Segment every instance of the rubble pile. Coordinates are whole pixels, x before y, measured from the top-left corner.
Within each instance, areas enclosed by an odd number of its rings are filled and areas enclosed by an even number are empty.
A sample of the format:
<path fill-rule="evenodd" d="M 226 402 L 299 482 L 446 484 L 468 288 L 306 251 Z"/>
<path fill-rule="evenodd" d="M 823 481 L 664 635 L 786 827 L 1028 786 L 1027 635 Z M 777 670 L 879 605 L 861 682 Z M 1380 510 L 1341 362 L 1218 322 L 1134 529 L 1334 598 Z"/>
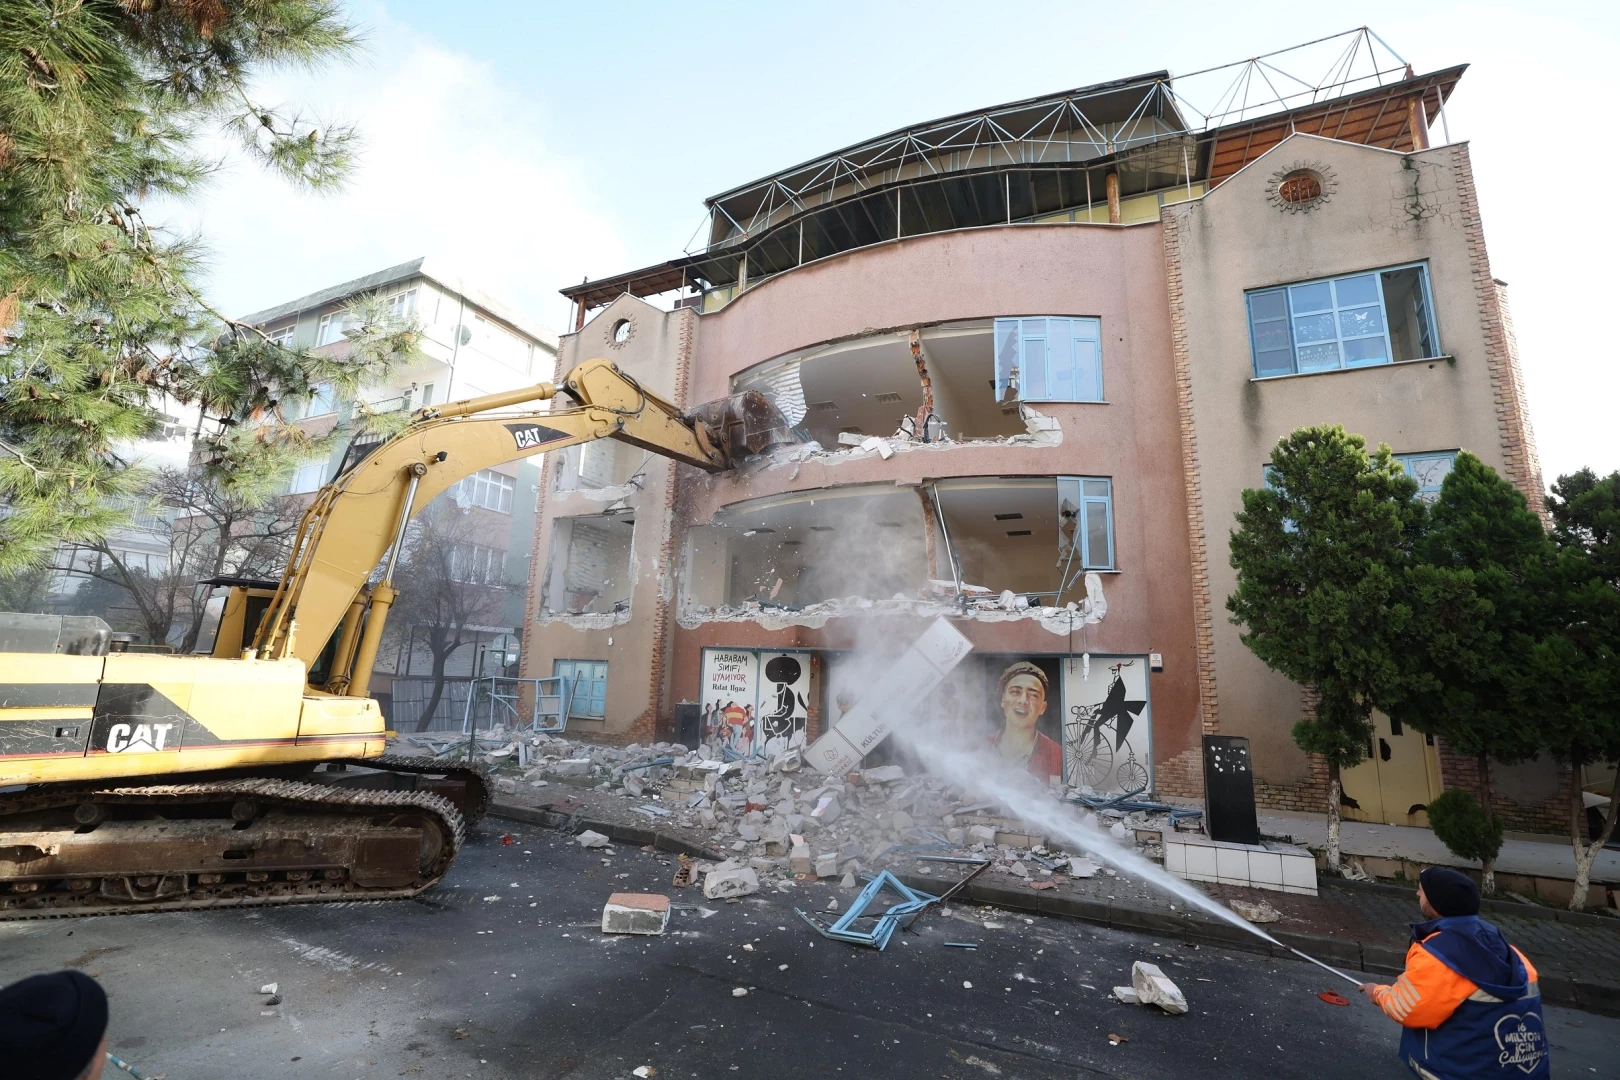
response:
<path fill-rule="evenodd" d="M 844 887 L 855 888 L 862 874 L 886 867 L 953 880 L 969 868 L 962 860 L 991 859 L 987 873 L 1041 891 L 1078 879 L 1108 877 L 1112 891 L 1124 897 L 1135 885 L 1084 855 L 1067 853 L 1056 842 L 1001 814 L 994 804 L 972 801 L 937 778 L 909 775 L 898 765 L 885 765 L 833 780 L 803 765 L 798 749 L 770 759 L 716 760 L 706 746 L 694 750 L 669 742 L 611 748 L 557 736 L 497 731 L 476 737 L 477 759 L 492 767 L 498 793 L 543 796 L 552 785 L 589 790 L 656 827 L 677 831 L 725 859 L 691 863 L 692 879 L 703 878 L 706 897 L 723 900 L 769 887 L 790 888 L 793 878 L 840 879 Z M 1171 828 L 1167 813 L 1098 810 L 1096 823 L 1122 844 L 1150 858 L 1162 857 L 1158 836 Z M 452 761 L 464 757 L 470 737 L 460 733 L 403 735 L 411 753 L 429 752 Z M 584 833 L 580 842 L 607 844 L 607 838 Z"/>

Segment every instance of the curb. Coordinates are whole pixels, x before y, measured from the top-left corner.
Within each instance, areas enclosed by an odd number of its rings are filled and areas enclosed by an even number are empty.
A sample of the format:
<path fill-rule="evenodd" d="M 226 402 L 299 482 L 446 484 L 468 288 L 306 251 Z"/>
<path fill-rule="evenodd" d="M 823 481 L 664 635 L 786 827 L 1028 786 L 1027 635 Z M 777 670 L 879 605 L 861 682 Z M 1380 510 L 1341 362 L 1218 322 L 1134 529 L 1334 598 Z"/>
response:
<path fill-rule="evenodd" d="M 1533 904 L 1526 904 L 1481 897 L 1481 908 L 1498 914 L 1559 921 L 1567 924 L 1605 928 L 1620 932 L 1620 919 L 1583 911 L 1579 912 Z M 1358 891 L 1397 896 L 1410 900 L 1414 893 L 1414 887 L 1337 878 L 1322 874 L 1318 879 L 1321 886 L 1353 892 Z"/>
<path fill-rule="evenodd" d="M 1173 915 L 1081 897 L 1067 897 L 974 882 L 956 894 L 952 902 L 981 904 L 1021 913 L 1051 915 L 1131 932 L 1173 937 L 1195 945 L 1209 945 L 1295 960 L 1287 945 L 1334 965 L 1371 974 L 1396 975 L 1405 969 L 1405 948 L 1374 943 L 1365 943 L 1309 932 L 1278 930 L 1270 934 L 1286 948 L 1278 948 L 1235 925 L 1196 915 Z M 660 830 L 591 819 L 549 810 L 494 802 L 487 815 L 577 833 L 588 828 L 621 842 L 719 862 L 726 856 Z M 1540 978 L 1543 1001 L 1605 1016 L 1620 1017 L 1620 985 L 1543 971 Z M 908 887 L 932 893 L 951 882 L 913 873 L 899 873 L 894 875 Z M 1410 889 L 1379 885 L 1372 888 L 1410 896 Z M 1589 915 L 1584 918 L 1605 926 L 1612 925 L 1609 919 Z M 1366 889 L 1366 883 L 1344 883 Z M 1524 905 L 1507 905 L 1511 912 Z"/>

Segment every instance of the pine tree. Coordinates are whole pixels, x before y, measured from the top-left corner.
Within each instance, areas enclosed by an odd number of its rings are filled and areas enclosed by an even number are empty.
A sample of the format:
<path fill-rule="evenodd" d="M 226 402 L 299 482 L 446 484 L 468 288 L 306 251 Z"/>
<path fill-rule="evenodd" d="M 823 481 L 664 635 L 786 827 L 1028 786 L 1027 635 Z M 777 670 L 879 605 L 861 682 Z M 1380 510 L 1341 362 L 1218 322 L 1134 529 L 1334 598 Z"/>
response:
<path fill-rule="evenodd" d="M 1479 777 L 1478 806 L 1494 822 L 1492 761 L 1514 764 L 1535 757 L 1544 742 L 1544 722 L 1525 677 L 1524 658 L 1546 629 L 1556 591 L 1548 589 L 1555 551 L 1540 518 L 1530 510 L 1522 493 L 1469 452 L 1461 452 L 1432 509 L 1409 574 L 1409 599 L 1416 614 L 1411 629 L 1412 646 L 1402 651 L 1412 674 L 1405 698 L 1390 709 L 1391 718 L 1444 740 L 1451 749 L 1476 757 Z M 1482 891 L 1494 894 L 1494 854 L 1482 856 Z"/>
<path fill-rule="evenodd" d="M 200 404 L 211 421 L 203 461 L 225 487 L 264 498 L 312 448 L 299 430 L 279 422 L 283 404 L 308 397 L 321 382 L 347 393 L 393 364 L 414 345 L 414 330 L 374 305 L 365 312 L 342 358 L 285 349 L 212 309 L 194 284 L 203 252 L 198 242 L 148 222 L 144 208 L 154 196 L 181 197 L 194 193 L 211 168 L 197 144 L 221 127 L 234 133 L 251 157 L 296 185 L 319 190 L 339 183 L 351 165 L 355 132 L 258 106 L 250 94 L 255 75 L 276 68 L 314 68 L 355 53 L 359 40 L 332 0 L 9 0 L 0 6 L 0 503 L 0 574 L 38 565 L 57 543 L 95 540 L 124 518 L 119 506 L 144 482 L 127 458 L 129 444 L 153 431 L 164 396 Z"/>
<path fill-rule="evenodd" d="M 1413 613 L 1403 598 L 1403 580 L 1425 512 L 1415 485 L 1385 445 L 1369 456 L 1363 439 L 1335 425 L 1297 429 L 1274 447 L 1266 488 L 1246 490 L 1231 541 L 1231 563 L 1238 574 L 1237 590 L 1226 601 L 1234 623 L 1246 627 L 1241 640 L 1269 667 L 1315 692 L 1315 715 L 1300 718 L 1292 731 L 1297 745 L 1324 760 L 1328 769 L 1328 868 L 1339 871 L 1341 772 L 1362 760 L 1372 733 L 1371 711 L 1389 708 L 1404 695 L 1407 676 L 1399 656 Z"/>

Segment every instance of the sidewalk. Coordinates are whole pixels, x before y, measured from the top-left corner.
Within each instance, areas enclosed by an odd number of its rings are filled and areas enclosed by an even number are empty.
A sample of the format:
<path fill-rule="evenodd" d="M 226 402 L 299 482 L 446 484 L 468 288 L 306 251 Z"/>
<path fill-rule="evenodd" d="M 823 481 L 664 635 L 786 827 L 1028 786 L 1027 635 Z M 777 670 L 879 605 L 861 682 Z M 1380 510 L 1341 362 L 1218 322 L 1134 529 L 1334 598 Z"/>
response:
<path fill-rule="evenodd" d="M 1349 971 L 1385 976 L 1402 971 L 1412 923 L 1418 919 L 1413 891 L 1403 886 L 1323 880 L 1318 898 L 1215 885 L 1204 887 L 1219 900 L 1268 901 L 1282 917 L 1262 928 L 1279 941 Z M 1012 875 L 985 873 L 951 902 L 1068 917 L 1152 936 L 1291 957 L 1289 953 L 1215 916 L 1186 910 L 1186 904 L 1143 883 L 1105 871 L 1090 879 L 1070 879 L 1039 892 Z M 1500 904 L 1484 912 L 1537 966 L 1547 1001 L 1607 1015 L 1620 1015 L 1620 918 Z M 627 803 L 590 791 L 553 791 L 526 806 L 506 798 L 492 805 L 491 815 L 578 831 L 588 827 L 617 840 L 710 858 L 706 834 L 652 822 L 628 809 Z M 867 869 L 889 869 L 910 886 L 939 895 L 961 878 L 963 867 L 917 860 L 910 852 L 885 858 Z M 1310 820 L 1289 818 L 1262 829 L 1301 835 Z M 1356 825 L 1359 846 L 1396 827 Z M 1416 850 L 1405 836 L 1384 836 L 1409 858 Z M 793 888 L 791 877 L 774 887 Z M 1403 829 L 1399 832 L 1427 834 L 1427 830 Z M 1517 842 L 1528 847 L 1555 846 Z"/>

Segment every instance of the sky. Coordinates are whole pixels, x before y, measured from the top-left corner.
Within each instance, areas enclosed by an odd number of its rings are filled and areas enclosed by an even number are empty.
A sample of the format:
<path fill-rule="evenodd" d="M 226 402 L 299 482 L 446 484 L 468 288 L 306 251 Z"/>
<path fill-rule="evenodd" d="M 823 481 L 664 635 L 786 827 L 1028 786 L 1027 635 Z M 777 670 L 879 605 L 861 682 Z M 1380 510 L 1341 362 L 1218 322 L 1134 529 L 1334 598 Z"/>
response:
<path fill-rule="evenodd" d="M 228 154 L 207 190 L 185 206 L 162 208 L 174 229 L 199 232 L 210 250 L 209 297 L 225 311 L 242 314 L 426 254 L 443 259 L 519 310 L 561 331 L 569 318 L 559 287 L 664 261 L 696 242 L 706 197 L 875 134 L 955 112 L 1158 69 L 1185 74 L 1366 24 L 1419 72 L 1470 63 L 1446 114 L 1452 139 L 1470 141 L 1494 275 L 1508 283 L 1533 421 L 1547 480 L 1575 469 L 1620 470 L 1620 351 L 1608 333 L 1591 336 L 1587 314 L 1613 309 L 1617 225 L 1611 202 L 1620 151 L 1603 115 L 1620 90 L 1620 3 L 1365 3 L 1356 8 L 1251 2 L 1112 5 L 937 0 L 926 5 L 826 0 L 814 5 L 619 3 L 608 5 L 417 0 L 349 4 L 368 46 L 357 61 L 315 73 L 269 72 L 257 96 L 360 127 L 366 145 L 352 181 L 337 195 L 302 194 Z"/>

